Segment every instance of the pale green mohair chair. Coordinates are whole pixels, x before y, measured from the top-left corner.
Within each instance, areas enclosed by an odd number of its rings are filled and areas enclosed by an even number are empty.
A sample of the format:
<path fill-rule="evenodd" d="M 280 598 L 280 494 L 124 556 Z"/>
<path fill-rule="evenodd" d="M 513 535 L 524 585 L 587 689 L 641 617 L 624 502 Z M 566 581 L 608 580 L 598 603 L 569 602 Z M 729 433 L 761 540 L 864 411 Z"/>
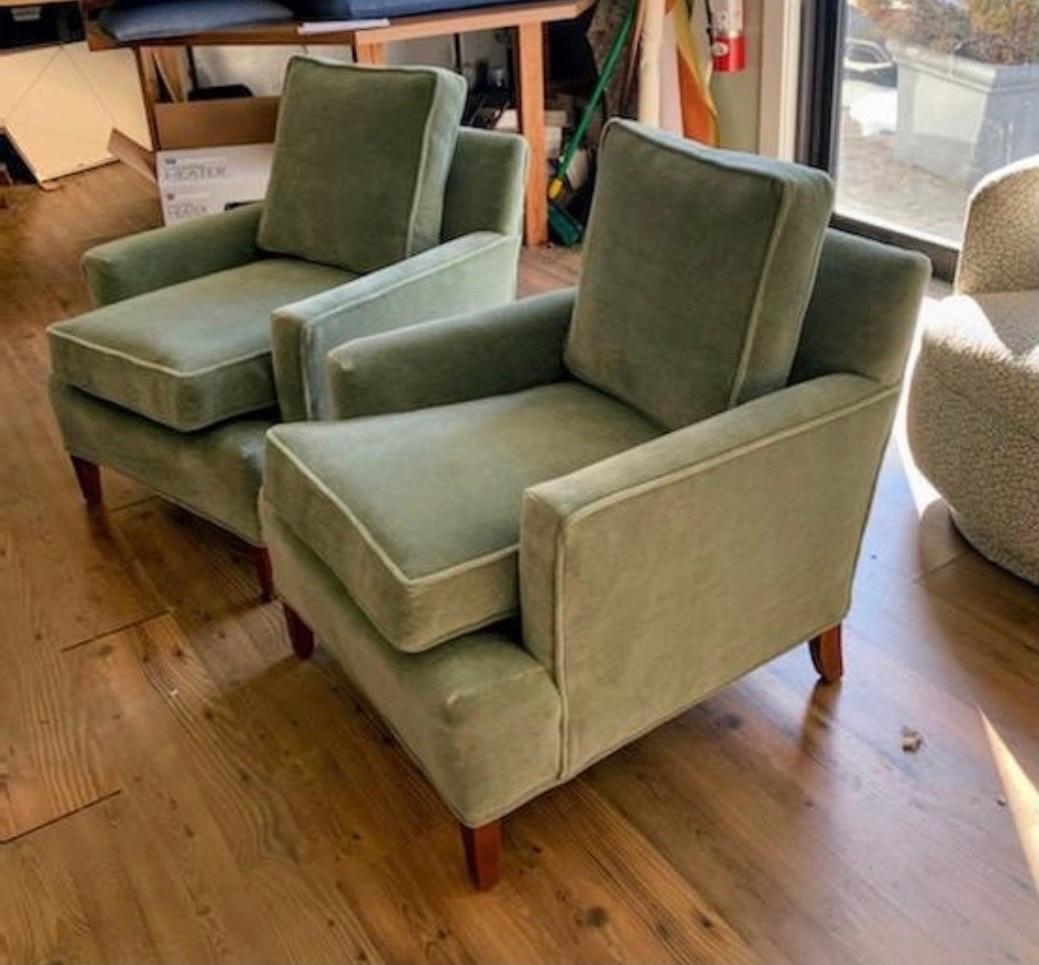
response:
<path fill-rule="evenodd" d="M 281 106 L 271 179 L 265 202 L 117 241 L 87 251 L 82 261 L 96 310 L 50 327 L 53 407 L 87 501 L 101 501 L 98 465 L 110 466 L 231 531 L 255 548 L 261 582 L 270 581 L 257 511 L 266 430 L 276 422 L 320 418 L 330 413 L 324 363 L 328 351 L 348 338 L 514 299 L 527 146 L 519 137 L 458 128 L 466 94 L 463 78 L 436 68 L 372 69 L 298 57 L 289 64 Z"/>
<path fill-rule="evenodd" d="M 792 646 L 811 639 L 816 666 L 828 681 L 841 675 L 840 632 L 870 501 L 898 397 L 909 339 L 930 269 L 920 256 L 828 230 L 832 184 L 821 172 L 751 156 L 711 150 L 624 121 L 607 125 L 579 287 L 348 342 L 329 354 L 332 422 L 278 426 L 270 431 L 260 515 L 294 646 L 305 657 L 316 634 L 392 728 L 461 822 L 471 875 L 481 888 L 495 882 L 502 816 Z"/>

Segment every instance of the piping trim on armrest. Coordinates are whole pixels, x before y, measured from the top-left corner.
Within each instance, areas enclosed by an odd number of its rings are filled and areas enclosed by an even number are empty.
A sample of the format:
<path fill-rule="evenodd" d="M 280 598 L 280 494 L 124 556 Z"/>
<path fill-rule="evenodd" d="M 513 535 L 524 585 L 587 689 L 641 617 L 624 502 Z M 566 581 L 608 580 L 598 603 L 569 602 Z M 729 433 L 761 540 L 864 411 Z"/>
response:
<path fill-rule="evenodd" d="M 560 693 L 561 704 L 559 780 L 564 779 L 570 767 L 570 750 L 568 740 L 570 715 L 564 656 L 566 652 L 563 612 L 566 596 L 564 590 L 566 570 L 566 537 L 571 526 L 593 514 L 631 496 L 636 496 L 700 474 L 747 453 L 801 434 L 849 415 L 898 394 L 901 385 L 896 385 L 871 394 L 854 402 L 783 430 L 772 432 L 726 450 L 704 460 L 596 499 L 563 518 L 556 534 L 553 613 L 553 632 L 555 640 L 553 666 L 554 678 Z M 524 495 L 552 508 L 549 503 L 529 491 Z"/>
<path fill-rule="evenodd" d="M 448 260 L 437 262 L 419 271 L 409 274 L 355 300 L 349 300 L 341 304 L 332 306 L 319 314 L 301 319 L 302 341 L 300 363 L 305 411 L 311 419 L 315 415 L 313 394 L 307 361 L 313 354 L 315 331 L 322 322 L 345 311 L 349 311 L 372 302 L 414 282 L 433 276 L 442 271 L 463 263 L 477 256 L 514 241 L 513 236 L 503 235 L 496 232 L 475 232 L 462 238 L 486 236 L 490 239 L 478 246 L 461 252 Z M 384 270 L 389 272 L 412 258 L 419 258 L 439 249 L 433 248 L 417 254 Z M 344 283 L 344 288 L 373 276 L 369 275 Z M 444 246 L 462 239 L 453 239 Z M 327 296 L 328 291 L 319 294 Z"/>

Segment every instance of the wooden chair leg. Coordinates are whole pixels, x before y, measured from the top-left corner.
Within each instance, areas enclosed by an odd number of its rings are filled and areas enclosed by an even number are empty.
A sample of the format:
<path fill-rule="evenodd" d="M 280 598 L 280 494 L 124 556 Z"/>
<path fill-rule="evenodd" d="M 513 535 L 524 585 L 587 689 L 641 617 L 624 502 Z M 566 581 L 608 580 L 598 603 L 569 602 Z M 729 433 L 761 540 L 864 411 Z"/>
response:
<path fill-rule="evenodd" d="M 274 597 L 274 590 L 271 563 L 269 553 L 264 547 L 251 547 L 250 550 L 261 591 L 261 598 L 263 602 L 270 602 Z"/>
<path fill-rule="evenodd" d="M 836 683 L 843 675 L 842 640 L 841 623 L 824 631 L 809 641 L 809 647 L 812 661 L 815 668 L 824 682 L 829 683 Z"/>
<path fill-rule="evenodd" d="M 295 610 L 283 602 L 282 606 L 290 640 L 294 651 L 300 660 L 306 660 L 312 655 L 314 648 L 314 636 L 312 631 Z"/>
<path fill-rule="evenodd" d="M 468 872 L 473 885 L 479 890 L 488 890 L 498 882 L 500 875 L 501 831 L 501 819 L 495 821 L 477 828 L 471 828 L 460 824 Z"/>
<path fill-rule="evenodd" d="M 77 481 L 83 497 L 88 506 L 99 506 L 102 502 L 102 486 L 99 466 L 91 461 L 75 456 L 71 456 L 71 461 Z"/>

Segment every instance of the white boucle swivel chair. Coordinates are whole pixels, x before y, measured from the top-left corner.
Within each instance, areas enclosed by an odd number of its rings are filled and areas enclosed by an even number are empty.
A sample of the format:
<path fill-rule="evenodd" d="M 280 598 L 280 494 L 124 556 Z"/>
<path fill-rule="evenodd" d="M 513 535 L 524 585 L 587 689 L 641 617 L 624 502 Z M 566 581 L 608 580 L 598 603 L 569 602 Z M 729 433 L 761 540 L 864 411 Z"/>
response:
<path fill-rule="evenodd" d="M 1039 583 L 1039 154 L 999 170 L 981 181 L 971 197 L 953 297 L 945 299 L 926 328 L 910 394 L 908 431 L 915 462 L 949 504 L 957 526 L 972 545 L 986 557 L 1033 583 Z"/>

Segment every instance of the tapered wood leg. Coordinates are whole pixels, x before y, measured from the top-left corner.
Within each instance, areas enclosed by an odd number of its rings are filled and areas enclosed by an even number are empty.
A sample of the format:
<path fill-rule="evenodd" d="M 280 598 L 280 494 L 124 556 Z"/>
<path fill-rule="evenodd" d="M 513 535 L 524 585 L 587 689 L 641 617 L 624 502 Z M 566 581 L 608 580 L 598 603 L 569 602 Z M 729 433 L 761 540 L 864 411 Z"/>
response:
<path fill-rule="evenodd" d="M 530 154 L 525 201 L 524 243 L 529 246 L 542 246 L 548 241 L 548 216 L 544 87 L 544 24 L 540 22 L 521 23 L 517 28 L 517 63 L 519 127 L 529 146 Z"/>
<path fill-rule="evenodd" d="M 88 460 L 75 456 L 71 456 L 71 461 L 79 487 L 84 499 L 88 506 L 99 506 L 102 502 L 102 486 L 99 466 Z"/>
<path fill-rule="evenodd" d="M 843 673 L 842 642 L 841 623 L 824 631 L 809 641 L 809 647 L 812 661 L 815 668 L 824 682 L 833 683 L 839 680 Z"/>
<path fill-rule="evenodd" d="M 271 601 L 274 596 L 273 578 L 270 557 L 268 551 L 263 547 L 250 547 L 250 551 L 256 572 L 261 591 L 261 599 L 265 602 Z"/>
<path fill-rule="evenodd" d="M 501 829 L 501 819 L 477 828 L 471 828 L 460 824 L 468 872 L 473 885 L 479 890 L 488 890 L 498 882 L 500 875 Z"/>
<path fill-rule="evenodd" d="M 312 655 L 314 648 L 314 636 L 312 631 L 295 610 L 282 601 L 282 605 L 289 636 L 294 651 L 300 660 L 306 660 Z"/>

